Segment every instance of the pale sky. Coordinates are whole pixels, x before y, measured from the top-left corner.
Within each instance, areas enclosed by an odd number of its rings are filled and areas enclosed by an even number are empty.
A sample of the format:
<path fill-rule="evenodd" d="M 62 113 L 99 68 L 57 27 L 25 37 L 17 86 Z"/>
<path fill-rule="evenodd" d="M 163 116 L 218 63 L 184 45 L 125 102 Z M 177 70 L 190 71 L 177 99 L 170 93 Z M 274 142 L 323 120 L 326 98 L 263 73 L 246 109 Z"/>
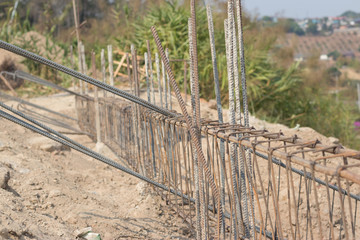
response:
<path fill-rule="evenodd" d="M 344 11 L 351 10 L 356 12 L 360 12 L 360 0 L 242 0 L 246 10 L 253 14 L 254 13 L 258 13 L 262 16 L 266 15 L 271 16 L 275 16 L 276 14 L 280 14 L 280 16 L 296 18 L 314 17 L 335 16 L 341 15 Z"/>

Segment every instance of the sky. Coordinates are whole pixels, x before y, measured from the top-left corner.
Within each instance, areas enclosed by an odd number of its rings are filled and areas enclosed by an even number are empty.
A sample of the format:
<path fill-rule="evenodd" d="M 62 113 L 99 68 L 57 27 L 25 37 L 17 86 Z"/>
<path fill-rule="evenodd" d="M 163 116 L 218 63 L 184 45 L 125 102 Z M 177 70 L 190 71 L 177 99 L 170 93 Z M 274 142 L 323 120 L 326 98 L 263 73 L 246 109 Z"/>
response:
<path fill-rule="evenodd" d="M 299 18 L 313 17 L 336 16 L 340 15 L 347 10 L 351 10 L 356 12 L 360 12 L 360 0 L 242 0 L 246 10 L 247 9 L 250 13 L 257 13 L 261 16 L 267 15 L 268 16 L 274 16 L 277 14 L 284 17 Z"/>

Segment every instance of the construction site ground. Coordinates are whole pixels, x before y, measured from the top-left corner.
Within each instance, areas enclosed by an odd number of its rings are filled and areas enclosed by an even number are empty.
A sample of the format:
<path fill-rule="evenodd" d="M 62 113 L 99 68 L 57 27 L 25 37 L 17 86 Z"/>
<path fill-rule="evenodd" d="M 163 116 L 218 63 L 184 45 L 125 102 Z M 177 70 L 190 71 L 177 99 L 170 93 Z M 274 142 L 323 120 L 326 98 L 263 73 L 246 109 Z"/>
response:
<path fill-rule="evenodd" d="M 73 150 L 66 149 L 59 144 L 10 122 L 0 118 L 0 187 L 0 239 L 76 239 L 75 231 L 87 227 L 92 227 L 92 231 L 100 234 L 102 239 L 188 239 L 194 236 L 188 227 L 164 201 L 152 191 L 151 187 L 137 179 Z M 71 116 L 76 117 L 74 97 L 62 93 L 54 95 L 28 99 L 31 102 Z M 290 129 L 280 124 L 272 124 L 251 117 L 250 123 L 259 129 L 264 128 L 274 131 L 282 131 L 287 135 L 297 134 L 300 138 L 312 140 L 316 138 L 325 144 L 329 144 L 337 139 L 324 137 L 313 130 L 309 128 Z M 202 117 L 216 119 L 215 102 L 202 101 Z M 68 135 L 73 139 L 90 148 L 95 149 L 95 144 L 87 135 Z M 116 155 L 104 146 L 101 153 L 116 160 Z M 7 104 L 16 107 L 17 103 L 8 101 Z M 50 115 L 42 110 L 38 112 L 42 114 Z M 58 130 L 67 131 L 58 127 L 53 127 Z M 227 110 L 223 113 L 227 116 Z"/>

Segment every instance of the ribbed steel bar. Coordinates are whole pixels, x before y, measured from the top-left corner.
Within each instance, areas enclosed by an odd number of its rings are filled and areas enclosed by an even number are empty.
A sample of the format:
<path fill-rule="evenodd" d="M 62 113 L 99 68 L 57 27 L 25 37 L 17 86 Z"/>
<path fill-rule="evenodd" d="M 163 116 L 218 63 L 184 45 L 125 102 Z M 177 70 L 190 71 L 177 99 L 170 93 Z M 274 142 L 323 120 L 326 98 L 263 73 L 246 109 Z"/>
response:
<path fill-rule="evenodd" d="M 45 80 L 24 72 L 20 70 L 18 70 L 14 72 L 3 71 L 0 73 L 2 76 L 7 77 L 7 78 L 11 76 L 15 81 L 16 77 L 33 82 L 37 83 L 56 89 L 78 96 L 85 97 L 86 99 L 86 96 L 80 95 L 80 94 L 63 87 L 57 85 L 51 82 Z"/>
<path fill-rule="evenodd" d="M 144 65 L 145 69 L 145 74 L 146 82 L 147 96 L 148 102 L 151 102 L 150 88 L 149 81 L 148 63 L 148 56 L 147 52 L 144 53 L 145 67 Z"/>
<path fill-rule="evenodd" d="M 191 30 L 192 48 L 192 58 L 194 81 L 194 85 L 195 105 L 195 113 L 196 115 L 192 117 L 196 118 L 196 125 L 199 129 L 201 125 L 200 121 L 201 117 L 200 106 L 199 81 L 198 60 L 197 51 L 197 32 L 196 17 L 196 13 L 195 0 L 191 0 L 191 7 L 190 5 L 191 16 L 190 20 L 191 24 L 192 32 Z"/>
<path fill-rule="evenodd" d="M 99 106 L 98 93 L 98 89 L 99 88 L 95 87 L 94 94 L 95 108 L 95 112 L 96 132 L 97 144 L 101 143 L 101 137 L 100 120 L 100 113 Z M 95 80 L 97 78 L 96 73 L 96 65 L 95 54 L 93 51 L 91 55 L 92 71 L 92 76 Z"/>
<path fill-rule="evenodd" d="M 140 98 L 121 90 L 109 85 L 96 80 L 84 74 L 83 74 L 47 59 L 25 50 L 0 40 L 0 48 L 22 56 L 45 65 L 54 69 L 75 77 L 81 80 L 91 84 L 105 90 L 124 98 L 128 100 L 136 103 L 142 106 L 153 110 L 166 116 L 170 116 L 175 117 L 177 115 L 169 111 L 154 105 Z"/>
<path fill-rule="evenodd" d="M 85 52 L 85 48 L 84 44 L 81 44 L 81 59 L 83 72 L 86 76 L 87 75 L 88 70 L 86 62 Z M 86 81 L 84 84 L 84 93 L 87 94 L 89 93 L 89 89 L 88 84 Z"/>
<path fill-rule="evenodd" d="M 219 124 L 223 124 L 223 117 L 221 100 L 221 96 L 219 80 L 219 76 L 217 64 L 216 52 L 215 45 L 214 28 L 212 14 L 210 5 L 207 5 L 207 10 L 208 24 L 210 44 L 212 59 L 213 69 L 215 88 L 217 107 L 218 118 Z M 222 205 L 224 209 L 225 207 L 225 181 L 224 168 L 221 167 L 221 195 Z M 225 147 L 224 142 L 222 139 L 220 142 L 220 154 L 221 160 L 223 164 L 221 165 L 224 166 L 225 164 Z M 225 238 L 225 222 L 223 222 L 222 231 L 222 237 Z M 186 67 L 186 63 L 185 61 L 185 65 Z"/>
<path fill-rule="evenodd" d="M 200 240 L 202 235 L 202 229 L 203 229 L 201 225 L 202 221 L 201 209 L 202 199 L 200 195 L 199 171 L 199 170 L 197 153 L 195 149 L 193 149 L 194 171 L 195 194 L 196 204 L 196 223 L 197 235 L 197 239 Z M 193 65 L 193 54 L 194 54 L 193 50 L 192 27 L 191 20 L 189 17 L 188 22 L 188 31 L 189 47 L 190 69 L 190 84 L 191 96 L 192 118 L 193 123 L 196 127 L 196 112 L 195 93 L 195 89 L 194 91 L 195 85 L 195 75 Z M 195 148 L 195 146 L 192 147 Z"/>
<path fill-rule="evenodd" d="M 162 82 L 164 94 L 164 98 L 165 108 L 168 109 L 169 109 L 168 99 L 167 94 L 167 87 L 166 83 L 167 85 L 166 76 L 166 71 L 164 65 L 164 64 L 165 63 L 161 62 L 161 66 Z"/>
<path fill-rule="evenodd" d="M 235 4 L 231 3 L 232 8 L 229 16 L 228 17 L 229 21 L 231 21 L 231 29 L 230 29 L 232 32 L 231 36 L 232 36 L 231 42 L 232 46 L 232 51 L 231 55 L 233 64 L 234 74 L 234 82 L 235 100 L 234 98 L 235 104 L 235 114 L 236 122 L 237 124 L 241 124 L 241 113 L 240 94 L 240 90 L 239 73 L 237 51 L 236 30 L 235 18 L 234 13 L 234 5 Z M 229 0 L 232 1 L 234 0 Z"/>
<path fill-rule="evenodd" d="M 161 56 L 162 61 L 164 61 L 165 67 L 169 76 L 170 81 L 175 93 L 182 112 L 187 125 L 190 132 L 192 143 L 195 147 L 198 157 L 204 169 L 205 174 L 210 185 L 215 201 L 217 205 L 218 213 L 218 221 L 216 231 L 216 237 L 219 238 L 220 234 L 221 227 L 223 219 L 223 210 L 221 204 L 220 194 L 218 189 L 215 183 L 213 175 L 212 175 L 202 150 L 198 136 L 198 131 L 193 125 L 190 117 L 188 113 L 184 102 L 174 76 L 170 67 L 170 65 L 160 41 L 159 37 L 156 31 L 155 27 L 152 26 L 151 29 L 154 38 L 159 52 Z"/>
<path fill-rule="evenodd" d="M 160 67 L 159 56 L 157 52 L 155 54 L 155 60 L 157 76 L 158 86 L 158 93 L 160 101 L 160 107 L 163 108 L 163 100 L 162 89 L 161 82 Z"/>
<path fill-rule="evenodd" d="M 83 68 L 82 65 L 81 48 L 82 42 L 81 44 L 80 40 L 77 44 L 78 46 L 78 69 L 80 73 L 84 74 Z M 82 94 L 83 94 L 83 81 L 79 81 L 79 93 Z"/>
<path fill-rule="evenodd" d="M 108 45 L 107 47 L 108 53 L 108 57 L 109 71 L 109 75 L 110 85 L 113 86 L 114 86 L 114 80 L 113 63 L 113 56 L 112 45 Z"/>
<path fill-rule="evenodd" d="M 143 173 L 142 174 L 146 173 L 145 172 L 144 166 L 142 163 L 141 153 L 142 147 L 142 138 L 140 137 L 141 131 L 142 133 L 140 126 L 140 112 L 139 105 L 135 104 L 133 104 L 134 108 L 133 115 L 134 128 L 134 132 L 136 140 L 136 145 L 137 153 L 136 151 L 138 162 L 138 171 Z M 134 46 L 135 45 L 131 45 L 131 50 L 132 62 L 133 70 L 132 72 L 134 85 L 135 87 L 135 93 L 139 98 L 139 92 L 140 94 L 139 87 L 138 79 L 137 62 L 137 52 Z"/>
<path fill-rule="evenodd" d="M 24 127 L 42 135 L 53 140 L 71 148 L 84 154 L 94 158 L 111 166 L 140 179 L 171 193 L 175 194 L 188 200 L 193 202 L 196 200 L 180 192 L 170 188 L 170 189 L 166 186 L 125 167 L 122 165 L 110 159 L 105 157 L 78 143 L 65 136 L 50 128 L 18 112 L 16 114 L 20 116 L 42 128 L 46 130 L 46 131 L 43 130 L 13 116 L 1 110 L 0 111 L 0 116 L 8 120 Z M 17 111 L 9 107 L 5 109 L 12 111 Z M 0 102 L 1 107 L 7 106 Z M 212 208 L 209 209 L 212 210 Z"/>
<path fill-rule="evenodd" d="M 38 105 L 22 99 L 14 96 L 11 96 L 7 94 L 0 91 L 0 98 L 8 99 L 9 100 L 18 102 L 21 104 L 23 104 L 36 108 L 50 113 L 61 117 L 64 118 L 69 119 L 73 121 L 78 121 L 78 120 L 70 116 L 57 112 L 45 107 L 41 106 Z"/>
<path fill-rule="evenodd" d="M 71 45 L 70 48 L 70 60 L 71 68 L 74 69 L 74 58 L 73 45 Z M 75 79 L 76 78 L 72 77 L 72 82 L 73 90 L 76 91 L 76 84 Z"/>
<path fill-rule="evenodd" d="M 102 82 L 106 84 L 106 73 L 105 58 L 105 53 L 104 49 L 101 49 L 101 66 L 102 78 Z M 103 93 L 103 97 L 106 97 L 107 96 L 106 92 L 108 92 L 104 90 Z"/>
<path fill-rule="evenodd" d="M 156 104 L 155 101 L 154 84 L 153 73 L 152 59 L 151 54 L 150 44 L 149 40 L 145 41 L 147 42 L 147 50 L 149 66 L 150 76 L 151 91 L 152 101 L 149 101 L 153 104 Z"/>
<path fill-rule="evenodd" d="M 241 78 L 242 91 L 243 101 L 243 106 L 244 124 L 245 128 L 250 126 L 249 119 L 248 102 L 247 95 L 246 70 L 245 66 L 244 45 L 243 34 L 242 13 L 242 9 L 241 0 L 235 0 L 236 2 L 237 23 L 238 27 L 238 32 L 239 50 L 240 56 Z M 249 152 L 246 152 L 246 157 L 245 162 L 246 160 L 249 167 L 249 171 L 252 172 L 252 166 L 250 154 Z M 254 209 L 254 194 L 251 187 L 250 186 L 250 198 L 249 200 L 252 207 L 252 209 Z M 255 214 L 253 210 L 250 215 L 250 220 L 253 227 L 255 224 Z M 253 238 L 255 238 L 254 229 L 252 228 L 252 232 Z M 251 179 L 248 181 L 250 185 L 251 186 Z M 254 177 L 250 175 L 249 178 L 250 178 Z"/>
<path fill-rule="evenodd" d="M 233 0 L 229 0 L 228 5 L 228 16 L 229 26 L 228 26 L 230 34 L 229 38 L 230 48 L 230 55 L 233 73 L 234 89 L 231 91 L 235 91 L 234 97 L 235 113 L 235 120 L 237 124 L 241 124 L 241 111 L 240 98 L 239 79 L 239 75 L 237 55 L 236 29 L 235 25 L 234 8 L 234 4 Z M 245 160 L 242 153 L 245 150 L 241 148 L 236 148 L 235 152 L 236 156 L 234 159 L 235 163 L 235 170 L 238 175 L 239 173 L 239 179 L 240 201 L 242 210 L 242 214 L 244 225 L 244 233 L 246 237 L 250 237 L 249 223 L 248 200 L 248 196 L 246 188 L 245 166 L 244 162 Z"/>
<path fill-rule="evenodd" d="M 236 2 L 237 21 L 238 27 L 238 35 L 239 47 L 240 57 L 241 75 L 242 93 L 243 97 L 244 125 L 245 127 L 249 127 L 249 116 L 248 105 L 247 94 L 246 73 L 245 63 L 244 46 L 243 34 L 242 15 L 242 9 L 241 0 L 235 0 Z"/>
<path fill-rule="evenodd" d="M 238 234 L 243 234 L 243 227 L 241 223 L 241 216 L 240 199 L 237 178 L 238 174 L 236 170 L 236 144 L 230 142 L 230 150 L 231 172 L 231 178 L 233 191 L 234 205 L 234 213 L 232 226 L 233 236 L 234 240 L 238 238 Z M 231 38 L 232 40 L 231 32 L 232 34 L 231 28 L 231 24 L 228 18 L 224 21 L 225 37 L 226 53 L 227 63 L 228 77 L 229 99 L 229 114 L 230 124 L 234 125 L 236 122 L 235 117 L 234 94 L 234 80 L 232 58 L 232 49 Z M 228 12 L 230 7 L 228 2 Z"/>
<path fill-rule="evenodd" d="M 171 90 L 171 86 L 169 78 L 169 76 L 166 72 L 167 91 L 168 98 L 169 104 L 169 109 L 172 110 L 172 103 Z M 169 56 L 169 50 L 170 49 L 166 48 L 165 52 L 168 59 L 170 59 Z"/>

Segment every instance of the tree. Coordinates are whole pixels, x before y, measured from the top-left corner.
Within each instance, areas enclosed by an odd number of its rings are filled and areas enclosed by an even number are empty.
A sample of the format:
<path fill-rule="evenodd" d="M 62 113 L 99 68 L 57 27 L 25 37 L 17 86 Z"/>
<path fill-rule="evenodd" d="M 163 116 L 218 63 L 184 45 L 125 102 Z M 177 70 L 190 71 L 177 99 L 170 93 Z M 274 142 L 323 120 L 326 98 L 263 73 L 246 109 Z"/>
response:
<path fill-rule="evenodd" d="M 342 14 L 340 15 L 343 17 L 354 18 L 358 18 L 360 17 L 360 13 L 357 13 L 353 11 L 347 11 Z"/>
<path fill-rule="evenodd" d="M 331 52 L 328 54 L 328 57 L 333 57 L 334 61 L 335 60 L 340 57 L 340 53 L 336 50 Z"/>
<path fill-rule="evenodd" d="M 318 33 L 317 24 L 313 23 L 314 22 L 309 22 L 308 26 L 307 27 L 306 31 L 308 34 L 317 35 Z"/>
<path fill-rule="evenodd" d="M 305 33 L 303 29 L 298 25 L 294 19 L 288 18 L 290 19 L 287 19 L 283 20 L 282 24 L 283 24 L 285 32 L 290 33 L 294 33 L 299 36 L 305 35 Z"/>
<path fill-rule="evenodd" d="M 264 16 L 262 19 L 262 21 L 267 22 L 272 22 L 273 20 L 273 18 L 269 16 Z"/>
<path fill-rule="evenodd" d="M 341 75 L 342 74 L 337 67 L 332 67 L 328 69 L 327 70 L 327 76 L 328 74 L 327 78 L 329 81 L 331 83 L 329 84 L 334 86 L 336 83 L 336 78 L 339 78 Z"/>

